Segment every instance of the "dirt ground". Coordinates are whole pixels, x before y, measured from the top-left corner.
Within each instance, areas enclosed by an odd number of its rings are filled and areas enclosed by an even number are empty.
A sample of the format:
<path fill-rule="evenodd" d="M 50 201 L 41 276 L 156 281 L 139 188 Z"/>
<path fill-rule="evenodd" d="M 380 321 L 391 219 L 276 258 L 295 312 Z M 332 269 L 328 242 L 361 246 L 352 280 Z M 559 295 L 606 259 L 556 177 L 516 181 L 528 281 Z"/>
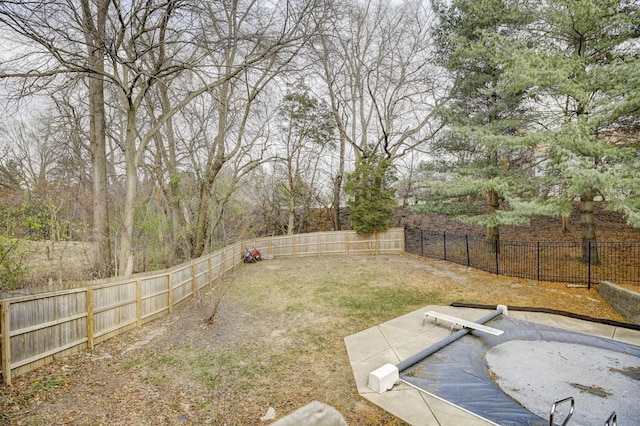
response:
<path fill-rule="evenodd" d="M 526 242 L 549 241 L 581 241 L 580 215 L 581 216 L 579 203 L 576 204 L 564 227 L 562 217 L 532 217 L 529 225 L 511 226 L 500 226 L 500 238 L 504 241 L 522 241 Z M 486 228 L 476 225 L 463 223 L 443 215 L 426 215 L 413 213 L 410 208 L 404 207 L 398 209 L 396 216 L 396 225 L 422 229 L 448 232 L 479 237 L 486 237 Z M 624 241 L 640 239 L 640 228 L 634 228 L 628 225 L 620 213 L 607 210 L 604 203 L 594 203 L 594 221 L 597 241 Z"/>
<path fill-rule="evenodd" d="M 277 419 L 314 400 L 325 402 L 337 408 L 351 425 L 404 424 L 394 417 L 358 396 L 343 340 L 346 336 L 429 304 L 445 305 L 455 301 L 474 303 L 543 307 L 563 310 L 595 317 L 622 320 L 593 289 L 569 288 L 564 284 L 535 282 L 494 275 L 455 264 L 403 254 L 394 256 L 278 258 L 240 267 L 213 288 L 180 306 L 173 313 L 96 346 L 94 350 L 71 355 L 25 375 L 14 378 L 13 386 L 0 385 L 0 425 L 186 425 L 205 424 L 228 425 L 259 425 L 273 422 L 267 414 L 271 407 Z M 216 300 L 228 289 L 211 324 L 207 323 Z"/>

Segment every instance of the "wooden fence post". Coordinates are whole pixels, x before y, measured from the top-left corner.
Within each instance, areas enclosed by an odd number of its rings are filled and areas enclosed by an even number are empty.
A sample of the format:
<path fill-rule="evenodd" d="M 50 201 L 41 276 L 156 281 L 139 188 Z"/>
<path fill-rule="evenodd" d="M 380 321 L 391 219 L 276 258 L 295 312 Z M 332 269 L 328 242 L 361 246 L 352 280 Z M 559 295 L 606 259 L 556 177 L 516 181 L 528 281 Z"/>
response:
<path fill-rule="evenodd" d="M 2 338 L 2 352 L 1 356 L 2 360 L 2 372 L 4 381 L 7 385 L 11 385 L 11 353 L 10 330 L 10 302 L 6 300 L 0 302 L 0 331 Z"/>
<path fill-rule="evenodd" d="M 195 298 L 198 292 L 197 284 L 196 279 L 196 263 L 194 259 L 191 264 L 192 287 L 192 298 Z"/>
<path fill-rule="evenodd" d="M 142 325 L 142 284 L 140 279 L 136 279 L 136 324 L 139 329 Z"/>
<path fill-rule="evenodd" d="M 348 255 L 349 253 L 349 233 L 350 232 L 346 231 L 343 233 L 345 240 L 345 254 Z"/>
<path fill-rule="evenodd" d="M 225 275 L 226 269 L 226 247 L 222 249 L 221 256 L 219 271 L 218 277 L 220 283 Z"/>
<path fill-rule="evenodd" d="M 91 287 L 87 287 L 86 298 L 87 322 L 87 341 L 88 349 L 91 350 L 94 348 L 94 334 L 93 311 L 93 292 Z"/>
<path fill-rule="evenodd" d="M 407 245 L 408 237 L 407 228 L 406 224 L 403 228 L 403 248 L 402 246 L 403 251 L 406 251 L 406 247 L 408 247 L 408 243 Z"/>
<path fill-rule="evenodd" d="M 173 312 L 173 282 L 172 278 L 173 276 L 172 272 L 168 272 L 167 276 L 168 288 L 168 312 L 171 313 Z"/>
<path fill-rule="evenodd" d="M 209 254 L 207 261 L 208 261 L 207 283 L 208 286 L 212 286 L 211 285 L 213 281 L 212 258 L 212 254 Z"/>

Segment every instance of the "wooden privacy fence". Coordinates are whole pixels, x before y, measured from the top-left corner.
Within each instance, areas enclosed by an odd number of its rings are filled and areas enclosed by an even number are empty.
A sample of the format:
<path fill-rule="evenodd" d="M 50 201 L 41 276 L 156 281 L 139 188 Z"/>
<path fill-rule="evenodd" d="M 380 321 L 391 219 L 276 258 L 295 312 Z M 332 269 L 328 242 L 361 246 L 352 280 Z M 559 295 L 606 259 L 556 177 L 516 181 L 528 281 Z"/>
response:
<path fill-rule="evenodd" d="M 130 329 L 172 312 L 175 306 L 197 294 L 199 290 L 209 285 L 240 264 L 245 249 L 258 248 L 265 257 L 278 256 L 289 256 L 401 253 L 404 249 L 404 231 L 398 227 L 386 232 L 369 236 L 361 236 L 352 231 L 329 232 L 261 238 L 233 244 L 203 257 L 164 271 L 134 275 L 130 277 L 88 282 L 85 287 L 0 299 L 0 361 L 2 369 L 2 380 L 9 385 L 13 377 L 31 371 L 60 357 L 86 349 L 92 349 L 97 344 Z"/>

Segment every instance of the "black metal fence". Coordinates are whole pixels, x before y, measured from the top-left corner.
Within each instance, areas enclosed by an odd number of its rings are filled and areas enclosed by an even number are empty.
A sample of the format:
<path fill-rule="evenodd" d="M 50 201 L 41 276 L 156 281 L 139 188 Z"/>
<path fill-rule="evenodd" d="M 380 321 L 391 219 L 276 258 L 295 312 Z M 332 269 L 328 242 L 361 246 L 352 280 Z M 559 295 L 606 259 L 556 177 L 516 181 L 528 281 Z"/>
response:
<path fill-rule="evenodd" d="M 405 248 L 407 252 L 433 258 L 454 262 L 497 274 L 535 280 L 584 284 L 591 288 L 592 284 L 602 281 L 610 281 L 616 283 L 627 283 L 640 285 L 640 241 L 602 242 L 588 242 L 586 247 L 582 242 L 556 242 L 550 241 L 532 242 L 500 241 L 496 244 L 482 238 L 464 235 L 410 228 L 405 228 Z"/>

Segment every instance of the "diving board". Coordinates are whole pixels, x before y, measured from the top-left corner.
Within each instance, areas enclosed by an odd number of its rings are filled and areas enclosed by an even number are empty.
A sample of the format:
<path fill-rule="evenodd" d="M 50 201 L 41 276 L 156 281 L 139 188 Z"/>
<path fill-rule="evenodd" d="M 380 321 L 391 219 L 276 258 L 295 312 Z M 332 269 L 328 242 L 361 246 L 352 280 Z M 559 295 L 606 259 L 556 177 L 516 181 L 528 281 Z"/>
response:
<path fill-rule="evenodd" d="M 452 323 L 452 328 L 457 325 L 461 326 L 465 328 L 471 329 L 498 336 L 504 333 L 504 331 L 471 321 L 440 313 L 433 311 L 429 311 L 424 314 L 423 325 L 425 325 L 427 318 L 431 317 L 434 318 L 434 321 L 441 320 L 447 322 Z"/>

